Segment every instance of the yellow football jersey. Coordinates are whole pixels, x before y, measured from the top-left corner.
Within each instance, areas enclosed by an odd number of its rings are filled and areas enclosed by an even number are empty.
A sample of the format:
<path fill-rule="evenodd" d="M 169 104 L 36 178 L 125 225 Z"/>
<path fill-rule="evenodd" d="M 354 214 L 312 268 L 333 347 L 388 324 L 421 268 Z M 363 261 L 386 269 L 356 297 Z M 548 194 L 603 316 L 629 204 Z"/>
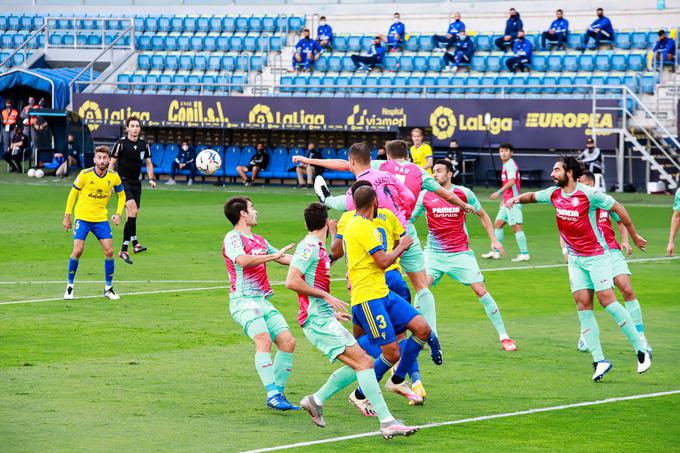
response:
<path fill-rule="evenodd" d="M 409 150 L 411 157 L 413 163 L 418 166 L 422 168 L 427 164 L 427 158 L 433 158 L 433 153 L 432 149 L 430 145 L 426 143 L 422 143 L 418 148 L 411 146 Z M 426 171 L 430 174 L 432 174 L 432 169 L 428 168 Z"/>
<path fill-rule="evenodd" d="M 394 244 L 406 233 L 398 219 L 389 209 L 379 208 L 377 217 L 374 218 L 373 223 L 375 224 L 383 239 L 383 246 L 389 254 L 394 248 Z M 356 210 L 352 210 L 344 213 L 339 220 L 337 226 L 337 232 L 336 237 L 343 238 L 345 228 L 350 219 L 355 216 Z M 393 264 L 384 271 L 386 272 L 396 269 L 400 269 L 399 259 Z"/>
<path fill-rule="evenodd" d="M 374 223 L 361 216 L 355 215 L 347 222 L 343 232 L 343 245 L 348 267 L 348 277 L 351 287 L 351 305 L 354 306 L 368 301 L 385 297 L 389 292 L 385 278 L 385 271 L 379 268 L 371 256 L 378 250 L 384 250 L 382 234 Z"/>
<path fill-rule="evenodd" d="M 108 221 L 108 216 L 107 205 L 114 189 L 117 193 L 119 198 L 118 209 L 118 214 L 122 214 L 122 207 L 126 201 L 121 179 L 116 172 L 107 170 L 103 176 L 99 176 L 92 167 L 81 171 L 73 184 L 73 188 L 77 191 L 77 200 L 75 203 L 75 209 L 74 218 L 82 220 L 92 222 Z M 73 207 L 71 203 L 71 196 L 69 196 L 69 203 L 67 203 L 66 213 L 70 214 Z"/>

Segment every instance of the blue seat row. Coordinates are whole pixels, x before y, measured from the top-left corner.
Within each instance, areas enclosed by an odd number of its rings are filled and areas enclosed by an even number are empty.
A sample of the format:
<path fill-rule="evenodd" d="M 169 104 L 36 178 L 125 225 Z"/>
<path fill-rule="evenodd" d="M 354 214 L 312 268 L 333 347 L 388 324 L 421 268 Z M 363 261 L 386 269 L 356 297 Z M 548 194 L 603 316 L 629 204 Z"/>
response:
<path fill-rule="evenodd" d="M 22 51 L 12 56 L 14 57 L 7 63 L 7 67 L 14 67 L 21 66 L 24 62 L 24 55 Z M 4 60 L 10 56 L 10 52 L 0 52 L 0 62 L 4 61 Z M 27 58 L 30 58 L 32 52 L 27 52 Z"/>
<path fill-rule="evenodd" d="M 646 55 L 642 53 L 618 54 L 599 53 L 569 54 L 554 53 L 547 55 L 534 54 L 532 61 L 532 70 L 537 71 L 565 71 L 569 72 L 580 71 L 623 71 L 627 70 L 642 71 L 646 66 Z M 385 70 L 410 72 L 417 71 L 441 71 L 443 67 L 443 59 L 439 56 L 427 56 L 387 55 L 384 59 L 383 66 Z M 474 55 L 470 65 L 472 70 L 482 72 L 497 72 L 507 70 L 505 62 L 511 55 Z M 354 71 L 355 67 L 350 56 L 325 55 L 318 59 L 314 66 L 315 70 L 325 72 Z"/>
<path fill-rule="evenodd" d="M 8 15 L 10 16 L 0 15 L 0 31 L 18 30 L 31 31 L 39 29 L 44 24 L 44 19 L 42 16 L 34 15 Z"/>
<path fill-rule="evenodd" d="M 253 52 L 261 50 L 280 51 L 284 45 L 284 38 L 280 36 L 248 35 L 249 36 L 235 35 L 200 34 L 192 35 L 155 35 L 151 33 L 136 36 L 136 45 L 140 50 L 173 51 L 181 50 L 186 51 L 224 51 Z"/>
<path fill-rule="evenodd" d="M 192 32 L 196 31 L 211 32 L 262 32 L 271 33 L 285 31 L 298 31 L 302 29 L 306 21 L 305 17 L 297 16 L 287 17 L 283 16 L 135 16 L 135 29 L 139 31 L 164 32 Z"/>
<path fill-rule="evenodd" d="M 625 85 L 635 92 L 653 93 L 655 84 L 655 75 L 650 73 L 642 75 L 591 76 L 583 75 L 560 75 L 536 76 L 527 74 L 514 76 L 470 76 L 466 77 L 426 76 L 422 77 L 392 76 L 365 77 L 357 76 L 320 77 L 316 76 L 282 76 L 280 82 L 280 92 L 285 93 L 300 93 L 323 94 L 343 93 L 362 94 L 398 94 L 417 93 L 440 94 L 493 93 L 524 93 L 545 94 L 586 93 L 589 85 Z M 496 87 L 498 84 L 507 88 Z"/>
<path fill-rule="evenodd" d="M 202 91 L 206 94 L 217 93 L 222 94 L 232 92 L 242 93 L 248 80 L 244 74 L 160 74 L 122 73 L 117 75 L 118 91 L 131 91 L 138 92 L 143 91 L 150 94 L 160 94 L 177 93 L 196 94 Z"/>
<path fill-rule="evenodd" d="M 49 34 L 48 42 L 50 46 L 73 46 L 77 39 L 78 45 L 102 45 L 102 38 L 101 34 L 93 34 L 79 33 L 78 35 L 61 33 L 55 33 L 57 32 Z M 119 35 L 115 32 L 104 34 L 104 43 L 107 45 L 111 44 Z M 125 35 L 118 40 L 116 44 L 118 46 L 124 46 L 126 47 L 130 45 L 130 35 Z M 44 34 L 37 37 L 40 46 L 44 41 Z"/>
<path fill-rule="evenodd" d="M 166 70 L 173 71 L 177 70 L 198 71 L 233 71 L 237 70 L 244 71 L 260 71 L 266 63 L 264 56 L 258 55 L 210 55 L 212 56 L 197 54 L 164 54 L 142 53 L 138 57 L 138 69 L 146 71 L 161 71 Z"/>

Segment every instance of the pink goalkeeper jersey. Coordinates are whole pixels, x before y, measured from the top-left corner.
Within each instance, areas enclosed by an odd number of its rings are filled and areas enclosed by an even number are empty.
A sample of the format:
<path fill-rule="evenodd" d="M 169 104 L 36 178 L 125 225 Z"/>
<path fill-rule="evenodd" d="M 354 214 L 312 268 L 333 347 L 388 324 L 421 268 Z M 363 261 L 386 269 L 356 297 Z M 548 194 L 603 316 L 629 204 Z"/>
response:
<path fill-rule="evenodd" d="M 382 171 L 392 174 L 408 188 L 416 199 L 418 197 L 423 187 L 423 172 L 422 168 L 410 162 L 404 163 L 399 163 L 393 160 L 387 160 L 382 163 L 379 168 Z"/>
<path fill-rule="evenodd" d="M 268 298 L 273 294 L 268 278 L 265 264 L 244 268 L 235 263 L 239 255 L 266 255 L 277 251 L 261 236 L 254 234 L 248 236 L 232 229 L 224 238 L 222 249 L 231 285 L 230 294 L 231 298 L 258 296 Z"/>
<path fill-rule="evenodd" d="M 573 193 L 567 194 L 558 187 L 554 187 L 536 192 L 536 202 L 541 203 L 552 204 L 556 210 L 556 220 L 558 229 L 562 238 L 565 242 L 569 253 L 578 256 L 594 256 L 602 254 L 609 248 L 599 227 L 596 212 L 598 208 L 610 211 L 615 202 L 613 198 L 605 194 L 598 192 L 587 186 L 577 183 Z"/>
<path fill-rule="evenodd" d="M 415 197 L 411 191 L 400 181 L 393 175 L 389 173 L 375 169 L 369 168 L 355 178 L 358 180 L 367 180 L 371 183 L 377 194 L 379 207 L 388 209 L 394 213 L 405 230 L 406 228 L 415 204 Z M 355 208 L 350 187 L 346 193 L 346 202 L 347 210 L 354 210 Z"/>

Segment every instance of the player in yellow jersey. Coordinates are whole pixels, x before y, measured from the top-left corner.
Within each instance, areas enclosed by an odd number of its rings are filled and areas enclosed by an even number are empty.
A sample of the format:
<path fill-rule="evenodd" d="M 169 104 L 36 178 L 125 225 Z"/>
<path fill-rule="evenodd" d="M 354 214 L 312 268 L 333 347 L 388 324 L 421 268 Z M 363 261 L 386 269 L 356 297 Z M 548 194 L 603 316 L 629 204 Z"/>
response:
<path fill-rule="evenodd" d="M 63 299 L 74 299 L 74 280 L 80 257 L 84 250 L 85 239 L 91 231 L 100 243 L 105 255 L 105 284 L 104 297 L 114 301 L 120 299 L 113 289 L 112 284 L 114 269 L 112 232 L 108 220 L 107 204 L 114 190 L 118 197 L 117 211 L 111 218 L 115 225 L 120 224 L 120 218 L 126 199 L 121 179 L 117 173 L 108 169 L 110 159 L 108 146 L 100 146 L 95 149 L 94 160 L 94 167 L 82 170 L 74 182 L 68 198 L 63 223 L 64 228 L 67 232 L 72 226 L 71 217 L 75 204 L 75 219 L 73 223 L 74 235 L 74 244 L 68 267 L 68 283 Z"/>
<path fill-rule="evenodd" d="M 411 138 L 413 142 L 413 146 L 411 146 L 409 150 L 412 162 L 426 171 L 432 176 L 432 168 L 434 163 L 433 152 L 431 146 L 423 141 L 424 134 L 421 128 L 414 128 L 411 133 Z"/>
<path fill-rule="evenodd" d="M 351 300 L 353 323 L 360 328 L 355 329 L 355 335 L 360 332 L 368 334 L 370 343 L 379 346 L 382 353 L 375 362 L 374 368 L 378 381 L 399 360 L 398 365 L 393 376 L 386 383 L 386 389 L 401 395 L 417 403 L 422 402 L 422 397 L 414 393 L 406 381 L 405 377 L 431 333 L 430 327 L 419 312 L 402 298 L 389 290 L 385 278 L 385 272 L 411 244 L 412 240 L 407 234 L 403 236 L 391 252 L 386 252 L 382 235 L 374 221 L 378 208 L 376 191 L 370 186 L 361 186 L 354 190 L 353 197 L 357 212 L 348 222 L 344 230 L 343 244 L 348 270 L 348 277 L 351 288 Z M 412 334 L 406 343 L 401 354 L 397 340 L 397 334 L 410 330 Z M 356 401 L 366 399 L 358 388 L 351 398 L 352 402 L 359 407 Z"/>

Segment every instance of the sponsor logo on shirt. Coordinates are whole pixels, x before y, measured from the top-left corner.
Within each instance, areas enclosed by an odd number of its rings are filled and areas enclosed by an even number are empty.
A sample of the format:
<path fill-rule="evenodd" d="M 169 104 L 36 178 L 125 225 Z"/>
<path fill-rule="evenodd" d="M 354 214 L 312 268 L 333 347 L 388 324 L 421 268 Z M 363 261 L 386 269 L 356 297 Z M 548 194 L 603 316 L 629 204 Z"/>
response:
<path fill-rule="evenodd" d="M 557 216 L 558 217 L 565 220 L 573 221 L 577 220 L 579 216 L 579 212 L 577 210 L 573 210 L 561 208 L 556 208 L 556 212 Z"/>
<path fill-rule="evenodd" d="M 456 217 L 460 214 L 461 208 L 457 206 L 446 206 L 444 207 L 433 207 L 432 212 L 435 216 L 444 217 Z"/>

